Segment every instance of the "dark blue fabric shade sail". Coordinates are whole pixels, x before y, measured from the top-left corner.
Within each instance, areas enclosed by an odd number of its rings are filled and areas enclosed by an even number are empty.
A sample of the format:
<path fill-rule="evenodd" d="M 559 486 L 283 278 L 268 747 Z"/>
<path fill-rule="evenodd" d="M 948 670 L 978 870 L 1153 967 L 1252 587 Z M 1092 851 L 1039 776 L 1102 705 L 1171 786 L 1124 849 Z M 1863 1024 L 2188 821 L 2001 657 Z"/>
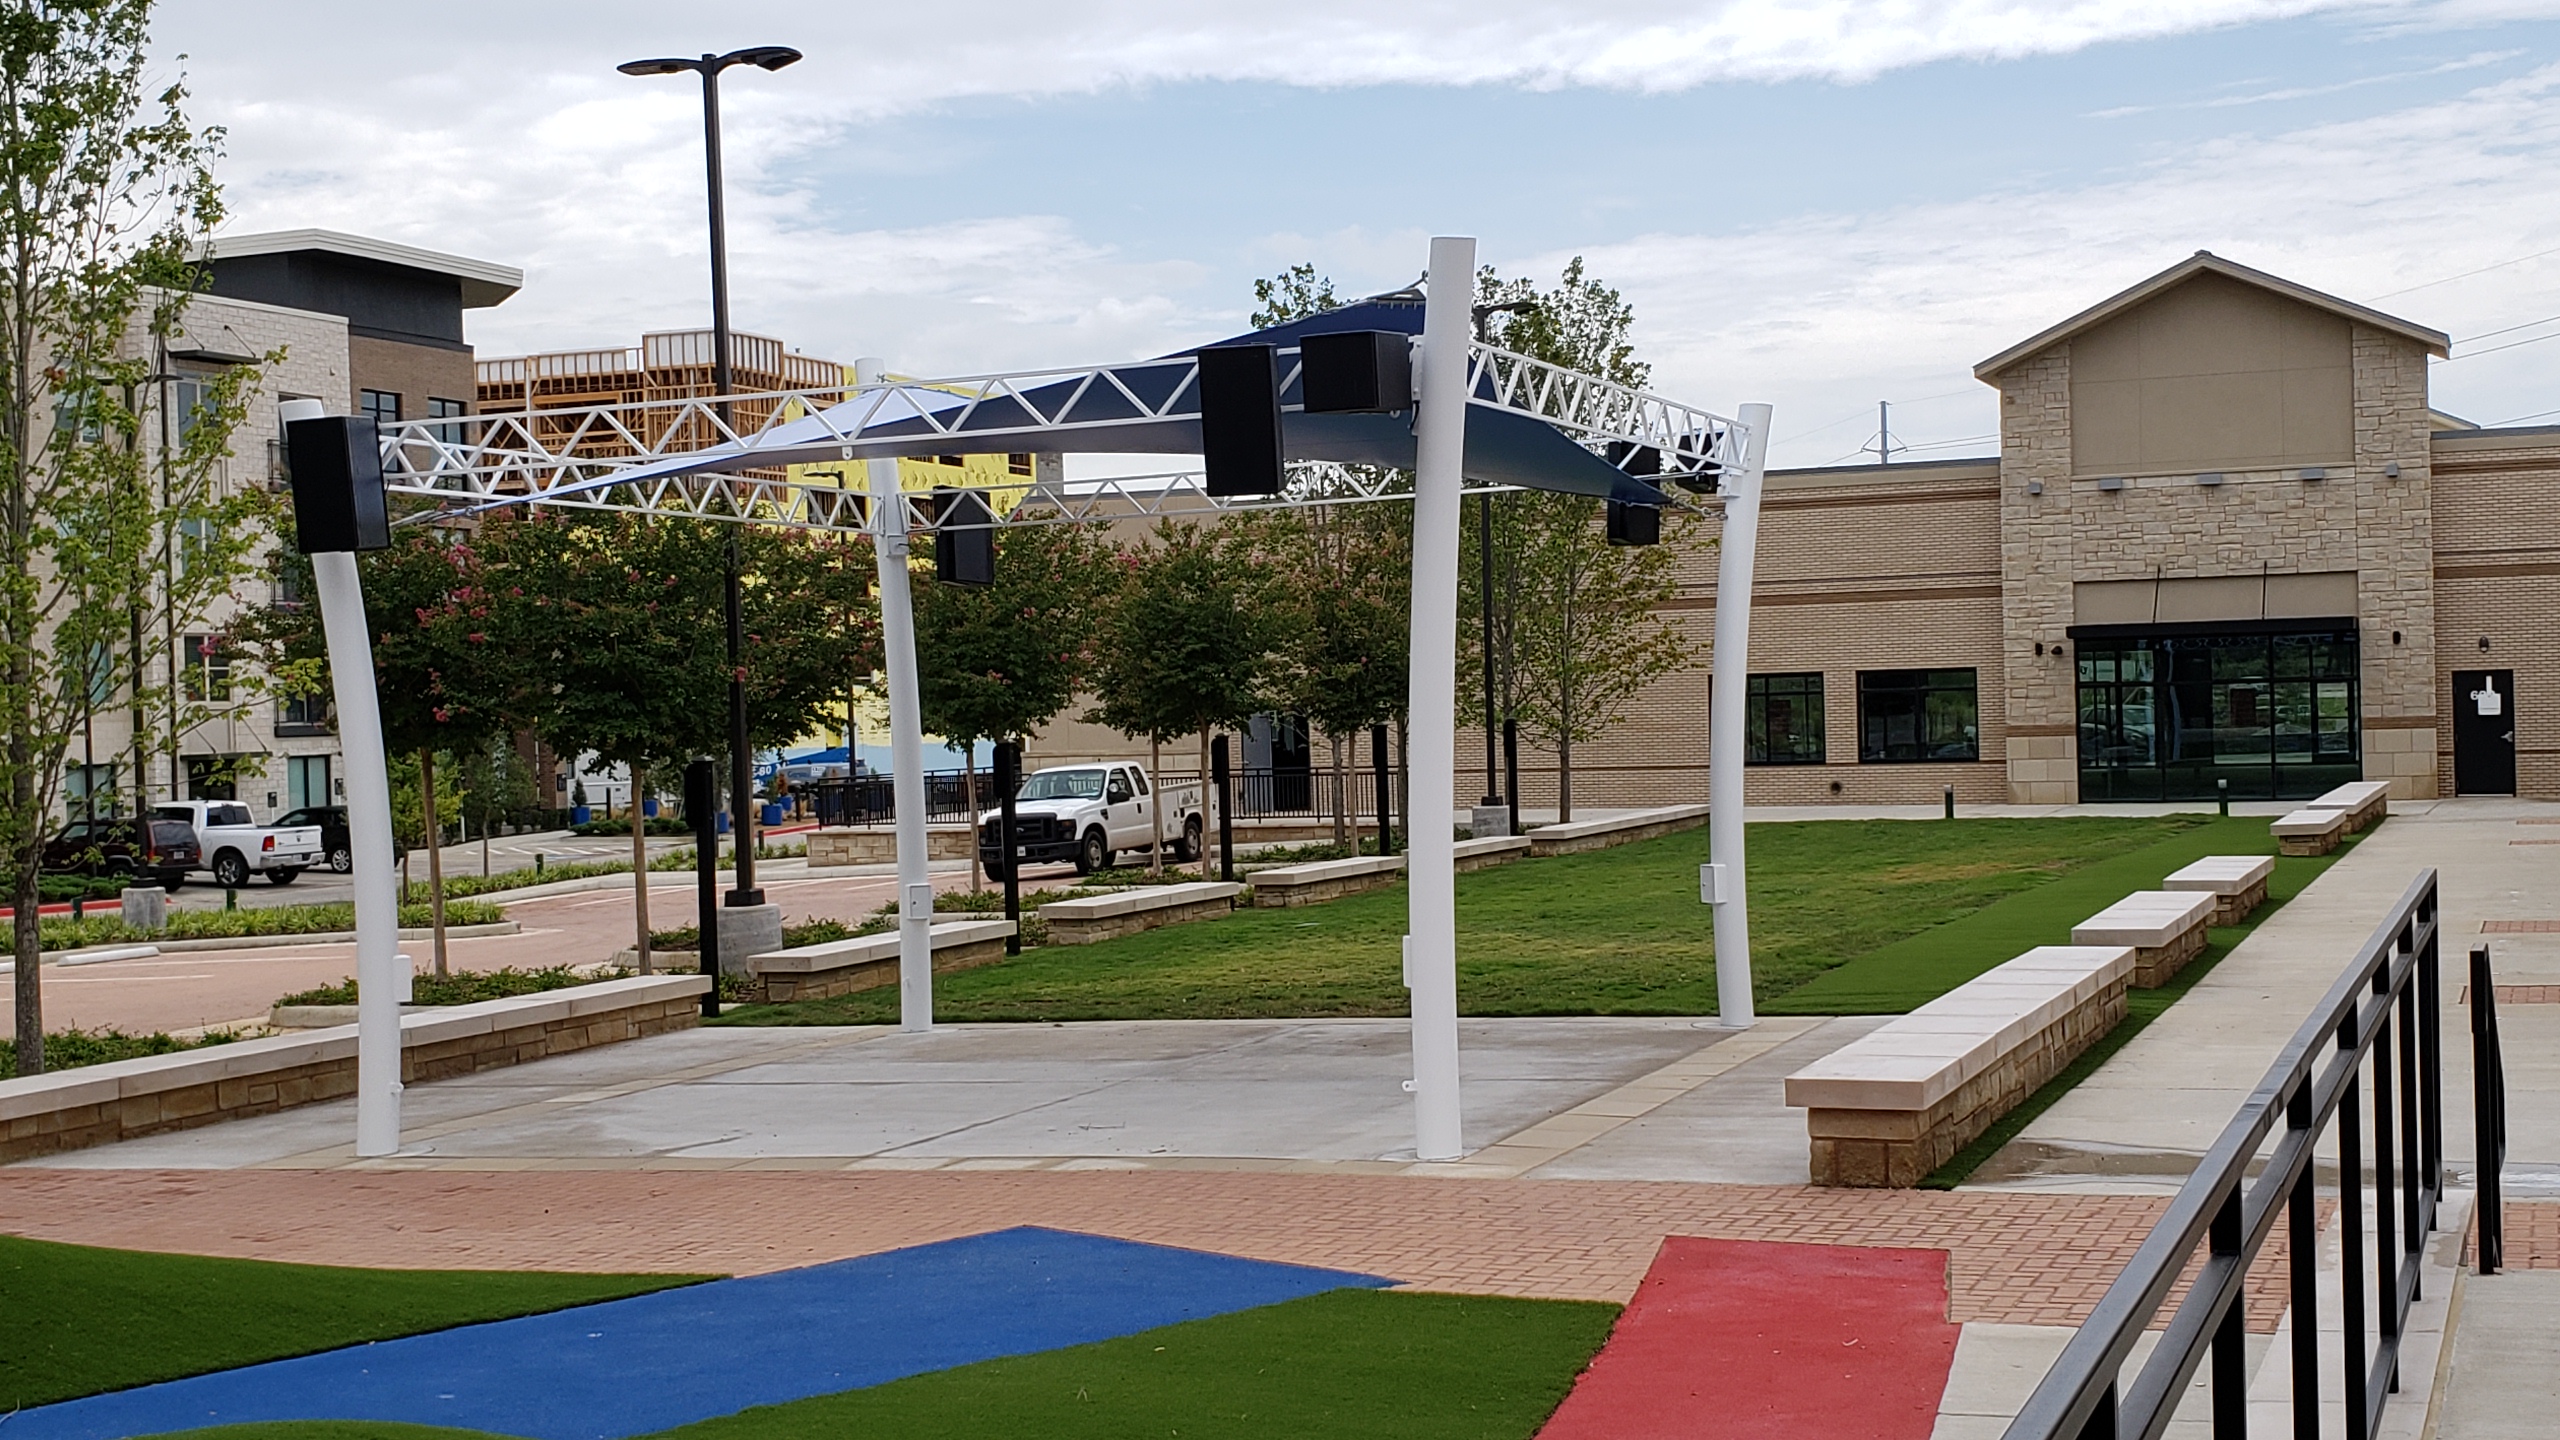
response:
<path fill-rule="evenodd" d="M 1038 382 L 1012 392 L 967 396 L 910 388 L 876 410 L 857 432 L 845 433 L 866 399 L 774 426 L 749 442 L 672 456 L 548 491 L 547 496 L 682 474 L 845 460 L 987 452 L 1200 454 L 1202 447 L 1193 351 Z M 1295 408 L 1301 403 L 1294 350 L 1303 334 L 1358 330 L 1421 333 L 1424 303 L 1399 297 L 1363 301 L 1215 344 L 1266 344 L 1282 349 L 1282 445 L 1286 459 L 1411 469 L 1417 455 L 1412 412 L 1311 414 Z M 1468 482 L 1579 494 L 1630 504 L 1661 506 L 1666 498 L 1654 485 L 1583 446 L 1555 425 L 1517 411 L 1469 405 L 1463 475 Z"/>

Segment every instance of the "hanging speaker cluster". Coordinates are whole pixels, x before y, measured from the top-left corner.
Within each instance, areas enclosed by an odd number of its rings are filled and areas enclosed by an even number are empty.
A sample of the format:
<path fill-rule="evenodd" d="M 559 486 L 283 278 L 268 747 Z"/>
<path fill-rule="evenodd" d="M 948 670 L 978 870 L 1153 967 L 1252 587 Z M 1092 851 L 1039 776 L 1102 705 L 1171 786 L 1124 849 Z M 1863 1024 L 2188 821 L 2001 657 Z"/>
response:
<path fill-rule="evenodd" d="M 1206 347 L 1197 352 L 1202 448 L 1207 494 L 1219 497 L 1279 494 L 1284 484 L 1281 419 L 1276 347 L 1264 344 Z"/>
<path fill-rule="evenodd" d="M 994 516 L 979 491 L 939 486 L 931 493 L 936 522 L 934 549 L 937 581 L 948 584 L 982 587 L 994 584 Z"/>
<path fill-rule="evenodd" d="M 1413 384 L 1410 337 L 1399 332 L 1366 330 L 1305 335 L 1300 339 L 1301 385 L 1304 408 L 1308 413 L 1391 413 L 1413 408 Z"/>
<path fill-rule="evenodd" d="M 366 416 L 324 416 L 290 421 L 285 427 L 298 548 L 304 554 L 377 551 L 390 546 L 387 500 L 375 420 Z"/>

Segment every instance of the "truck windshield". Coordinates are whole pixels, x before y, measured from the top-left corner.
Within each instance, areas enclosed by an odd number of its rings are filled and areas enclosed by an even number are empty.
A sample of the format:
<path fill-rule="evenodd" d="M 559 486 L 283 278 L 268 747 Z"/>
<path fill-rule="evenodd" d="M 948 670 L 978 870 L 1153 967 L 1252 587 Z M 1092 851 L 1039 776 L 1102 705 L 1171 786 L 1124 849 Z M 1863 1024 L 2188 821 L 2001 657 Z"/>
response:
<path fill-rule="evenodd" d="M 1105 772 L 1099 768 L 1045 771 L 1029 776 L 1017 798 L 1027 800 L 1062 799 L 1093 799 L 1102 796 Z"/>

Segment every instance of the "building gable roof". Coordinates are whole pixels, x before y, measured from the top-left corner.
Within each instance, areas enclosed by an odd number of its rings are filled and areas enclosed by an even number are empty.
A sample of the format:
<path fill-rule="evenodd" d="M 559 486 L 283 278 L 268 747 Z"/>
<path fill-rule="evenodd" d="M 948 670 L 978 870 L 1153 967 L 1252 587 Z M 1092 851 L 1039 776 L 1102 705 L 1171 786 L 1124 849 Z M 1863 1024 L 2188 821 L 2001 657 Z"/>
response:
<path fill-rule="evenodd" d="M 2414 341 L 2438 357 L 2449 356 L 2451 341 L 2445 334 L 2200 250 L 2189 258 L 1975 365 L 1975 377 L 1985 380 L 2027 358 L 2136 307 L 2199 274 L 2214 273 L 2294 301 Z"/>

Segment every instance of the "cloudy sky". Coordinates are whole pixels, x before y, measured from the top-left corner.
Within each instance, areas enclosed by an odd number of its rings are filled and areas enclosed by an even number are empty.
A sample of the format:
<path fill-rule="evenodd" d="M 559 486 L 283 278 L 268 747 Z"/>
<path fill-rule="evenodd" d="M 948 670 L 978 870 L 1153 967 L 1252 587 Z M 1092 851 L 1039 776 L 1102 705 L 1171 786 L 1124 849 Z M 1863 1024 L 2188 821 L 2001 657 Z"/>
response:
<path fill-rule="evenodd" d="M 171 0 L 158 27 L 163 66 L 187 76 L 198 120 L 227 127 L 232 230 L 335 227 L 521 266 L 526 290 L 471 321 L 482 354 L 633 342 L 640 331 L 706 323 L 698 89 L 688 79 L 631 80 L 612 69 L 625 58 L 789 43 L 809 58 L 779 75 L 733 70 L 724 89 L 737 324 L 835 360 L 875 354 L 910 373 L 953 374 L 1144 356 L 1243 329 L 1254 277 L 1309 260 L 1354 294 L 1412 281 L 1432 233 L 1471 233 L 1500 270 L 1549 277 L 1575 254 L 1628 295 L 1659 390 L 1722 410 L 1751 399 L 1777 405 L 1776 464 L 1854 462 L 1884 398 L 1916 456 L 1988 453 L 1995 420 L 1972 363 L 2200 248 L 2448 330 L 2458 357 L 2435 371 L 2437 404 L 2480 422 L 2560 420 L 2560 0 L 1296 0 L 1037 0 L 917 7 L 369 0 Z"/>

